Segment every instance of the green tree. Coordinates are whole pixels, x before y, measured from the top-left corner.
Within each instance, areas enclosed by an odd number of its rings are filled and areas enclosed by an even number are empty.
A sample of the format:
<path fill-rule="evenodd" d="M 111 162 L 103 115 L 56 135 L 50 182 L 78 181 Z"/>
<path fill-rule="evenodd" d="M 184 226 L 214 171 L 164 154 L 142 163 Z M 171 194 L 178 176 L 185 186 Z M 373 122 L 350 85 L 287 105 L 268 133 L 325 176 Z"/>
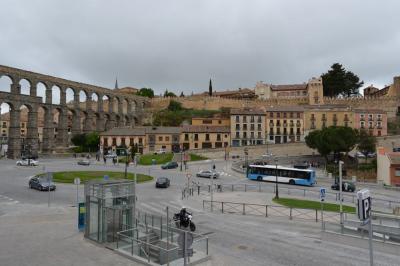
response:
<path fill-rule="evenodd" d="M 96 132 L 91 132 L 85 136 L 85 145 L 89 150 L 90 151 L 97 151 L 99 146 L 100 139 L 98 133 Z"/>
<path fill-rule="evenodd" d="M 185 96 L 183 92 L 184 91 L 182 91 L 179 97 L 185 97 Z"/>
<path fill-rule="evenodd" d="M 169 92 L 166 88 L 166 91 L 164 93 L 164 97 L 176 97 L 176 96 L 173 92 Z"/>
<path fill-rule="evenodd" d="M 377 140 L 375 136 L 363 129 L 359 131 L 359 142 L 357 147 L 358 151 L 365 155 L 366 160 L 367 160 L 368 154 L 371 153 L 375 152 Z"/>
<path fill-rule="evenodd" d="M 73 135 L 72 139 L 71 137 L 71 142 L 76 146 L 81 147 L 85 146 L 86 142 L 86 134 L 82 133 L 83 134 L 77 134 Z"/>
<path fill-rule="evenodd" d="M 172 100 L 171 100 L 169 104 L 167 109 L 170 111 L 176 111 L 183 110 L 182 104 L 179 102 Z"/>
<path fill-rule="evenodd" d="M 335 97 L 339 95 L 350 97 L 359 93 L 359 88 L 363 85 L 363 81 L 360 81 L 359 77 L 350 71 L 346 71 L 342 65 L 338 63 L 334 63 L 331 68 L 327 73 L 322 74 L 324 95 L 332 97 Z"/>
<path fill-rule="evenodd" d="M 137 93 L 137 95 L 145 97 L 152 98 L 154 97 L 154 93 L 153 89 L 149 88 L 141 88 Z"/>

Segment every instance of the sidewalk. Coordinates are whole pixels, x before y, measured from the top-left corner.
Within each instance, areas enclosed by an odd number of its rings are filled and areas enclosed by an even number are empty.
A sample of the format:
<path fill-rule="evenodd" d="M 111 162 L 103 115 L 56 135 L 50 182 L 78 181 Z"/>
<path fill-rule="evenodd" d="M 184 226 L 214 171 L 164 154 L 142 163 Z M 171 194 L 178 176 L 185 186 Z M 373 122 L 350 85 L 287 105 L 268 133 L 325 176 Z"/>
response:
<path fill-rule="evenodd" d="M 112 265 L 114 266 L 139 265 L 103 247 L 97 246 L 83 239 L 83 233 L 77 232 L 76 208 L 66 207 L 52 207 L 48 208 L 47 205 L 36 205 L 20 204 L 7 207 L 1 206 L 2 214 L 0 218 L 0 257 L 0 265 L 10 265 L 51 266 L 55 265 L 60 266 L 85 266 Z"/>

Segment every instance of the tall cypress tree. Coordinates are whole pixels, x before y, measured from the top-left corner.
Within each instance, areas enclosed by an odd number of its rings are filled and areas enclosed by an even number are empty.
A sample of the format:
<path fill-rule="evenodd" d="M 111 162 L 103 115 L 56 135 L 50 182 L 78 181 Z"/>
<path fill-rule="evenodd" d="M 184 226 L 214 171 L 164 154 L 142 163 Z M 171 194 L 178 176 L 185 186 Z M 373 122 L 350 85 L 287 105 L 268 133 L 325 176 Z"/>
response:
<path fill-rule="evenodd" d="M 209 85 L 209 96 L 212 96 L 212 82 L 210 78 Z"/>

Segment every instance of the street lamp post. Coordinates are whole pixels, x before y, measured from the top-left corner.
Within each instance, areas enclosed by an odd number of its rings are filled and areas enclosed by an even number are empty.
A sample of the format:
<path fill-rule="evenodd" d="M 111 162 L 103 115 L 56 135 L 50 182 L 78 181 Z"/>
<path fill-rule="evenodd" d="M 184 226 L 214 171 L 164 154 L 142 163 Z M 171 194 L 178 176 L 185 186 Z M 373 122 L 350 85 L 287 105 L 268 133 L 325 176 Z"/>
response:
<path fill-rule="evenodd" d="M 181 153 L 181 157 L 180 155 L 181 159 L 180 170 L 182 173 L 183 169 L 183 164 L 182 166 L 183 162 L 183 148 L 182 146 Z"/>
<path fill-rule="evenodd" d="M 278 161 L 275 157 L 275 161 L 274 159 L 275 162 L 276 168 L 275 174 L 276 176 L 275 189 L 275 198 L 278 199 L 279 199 L 278 186 Z"/>
<path fill-rule="evenodd" d="M 339 160 L 339 191 L 340 208 L 340 224 L 343 224 L 343 214 L 342 197 L 342 166 L 344 163 L 344 162 Z"/>
<path fill-rule="evenodd" d="M 125 155 L 126 157 L 125 160 L 126 158 L 125 163 L 125 179 L 127 179 L 127 170 L 129 162 L 128 151 L 129 150 L 125 149 Z"/>

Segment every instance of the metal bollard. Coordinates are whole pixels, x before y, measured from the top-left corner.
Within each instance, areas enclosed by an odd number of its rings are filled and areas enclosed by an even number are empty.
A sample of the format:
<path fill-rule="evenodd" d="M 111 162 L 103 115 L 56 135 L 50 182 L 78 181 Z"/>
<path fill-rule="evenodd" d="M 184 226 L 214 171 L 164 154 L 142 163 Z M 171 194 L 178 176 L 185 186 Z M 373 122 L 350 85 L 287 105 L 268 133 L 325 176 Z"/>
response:
<path fill-rule="evenodd" d="M 245 203 L 243 203 L 243 213 L 241 214 L 245 215 Z"/>
<path fill-rule="evenodd" d="M 268 217 L 268 205 L 266 205 L 266 217 Z"/>
<path fill-rule="evenodd" d="M 224 211 L 224 202 L 221 202 L 221 206 L 222 204 L 221 209 L 222 214 Z"/>
<path fill-rule="evenodd" d="M 200 186 L 198 184 L 198 196 L 200 193 Z"/>

